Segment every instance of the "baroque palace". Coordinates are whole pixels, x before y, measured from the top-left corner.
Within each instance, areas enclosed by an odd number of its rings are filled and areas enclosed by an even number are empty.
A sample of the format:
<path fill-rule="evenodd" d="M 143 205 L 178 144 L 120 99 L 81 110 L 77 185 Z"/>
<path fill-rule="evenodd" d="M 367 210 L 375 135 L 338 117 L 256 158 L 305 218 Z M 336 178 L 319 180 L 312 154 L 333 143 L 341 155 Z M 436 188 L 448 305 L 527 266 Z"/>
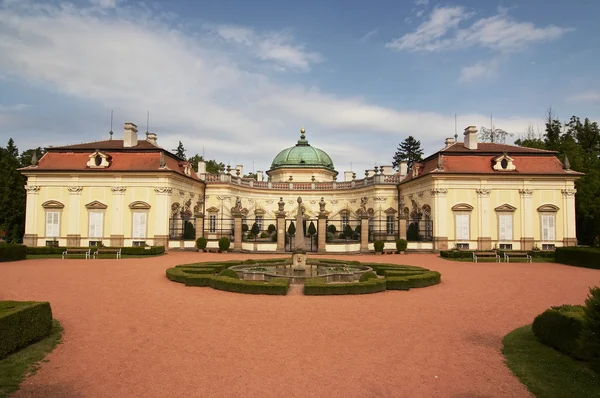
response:
<path fill-rule="evenodd" d="M 163 245 L 169 249 L 194 247 L 196 238 L 206 237 L 209 248 L 217 247 L 218 238 L 230 237 L 233 250 L 279 252 L 291 250 L 295 228 L 305 228 L 307 250 L 318 252 L 364 252 L 372 250 L 374 240 L 383 240 L 388 248 L 395 247 L 395 239 L 408 239 L 408 249 L 433 251 L 457 248 L 486 250 L 493 248 L 518 250 L 545 249 L 576 244 L 574 182 L 581 174 L 569 169 L 568 159 L 561 163 L 554 152 L 494 143 L 478 143 L 476 127 L 465 128 L 463 143 L 447 138 L 443 148 L 407 170 L 406 164 L 401 164 L 397 172 L 388 164 L 367 170 L 359 177 L 353 172 L 345 172 L 340 180 L 331 158 L 323 151 L 309 144 L 303 128 L 295 145 L 281 151 L 274 159 L 266 176 L 260 170 L 254 178 L 245 178 L 241 164 L 218 174 L 207 174 L 204 162 L 199 162 L 197 173 L 190 163 L 158 146 L 156 133 L 149 133 L 141 141 L 135 124 L 125 123 L 123 140 L 109 140 L 49 148 L 43 157 L 21 171 L 27 178 L 27 204 L 24 243 L 29 246 L 59 245 L 64 246 L 126 246 Z M 300 195 L 303 200 L 304 226 L 293 225 Z"/>

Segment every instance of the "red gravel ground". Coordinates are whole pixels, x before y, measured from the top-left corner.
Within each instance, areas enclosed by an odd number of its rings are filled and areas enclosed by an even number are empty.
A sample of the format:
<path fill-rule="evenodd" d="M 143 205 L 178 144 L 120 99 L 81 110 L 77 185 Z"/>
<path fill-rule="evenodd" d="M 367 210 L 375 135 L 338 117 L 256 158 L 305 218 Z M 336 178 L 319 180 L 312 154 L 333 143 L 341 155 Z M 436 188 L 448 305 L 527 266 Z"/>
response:
<path fill-rule="evenodd" d="M 432 255 L 351 256 L 351 260 L 386 262 L 424 266 L 442 272 L 442 284 L 433 287 L 360 296 L 308 297 L 293 293 L 283 297 L 242 295 L 205 288 L 189 287 L 166 280 L 165 269 L 178 263 L 245 258 L 249 255 L 185 253 L 174 253 L 149 259 L 101 260 L 34 260 L 0 264 L 0 299 L 50 300 L 54 315 L 65 327 L 64 342 L 52 352 L 37 374 L 25 380 L 15 397 L 283 397 L 513 397 L 530 395 L 524 386 L 507 370 L 500 352 L 502 337 L 513 329 L 532 322 L 534 316 L 552 305 L 583 303 L 589 286 L 600 284 L 600 271 L 547 263 L 522 264 L 449 262 Z"/>

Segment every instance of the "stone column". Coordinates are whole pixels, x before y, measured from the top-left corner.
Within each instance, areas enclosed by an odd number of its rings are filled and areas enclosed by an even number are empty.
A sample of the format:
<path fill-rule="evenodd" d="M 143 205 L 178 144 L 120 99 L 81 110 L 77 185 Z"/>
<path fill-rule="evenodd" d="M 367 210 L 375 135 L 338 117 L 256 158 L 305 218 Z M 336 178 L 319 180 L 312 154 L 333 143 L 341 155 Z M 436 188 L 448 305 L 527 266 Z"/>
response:
<path fill-rule="evenodd" d="M 205 217 L 204 213 L 195 213 L 195 227 L 196 239 L 197 239 L 204 236 L 204 221 Z"/>
<path fill-rule="evenodd" d="M 62 214 L 68 216 L 67 235 L 66 233 L 67 241 L 67 246 L 72 247 L 77 247 L 81 246 L 81 233 L 80 228 L 81 220 L 80 220 L 82 213 L 84 217 L 88 217 L 88 213 L 81 208 L 81 194 L 84 187 L 78 186 L 69 186 L 67 189 L 69 193 L 69 202 L 67 210 Z M 88 231 L 85 231 L 85 236 L 89 235 Z"/>
<path fill-rule="evenodd" d="M 233 251 L 238 252 L 242 250 L 242 223 L 243 213 L 239 211 L 232 211 L 232 215 L 234 219 L 234 246 Z"/>
<path fill-rule="evenodd" d="M 403 239 L 406 240 L 407 238 L 407 223 L 406 216 L 402 213 L 399 217 L 399 239 Z"/>
<path fill-rule="evenodd" d="M 520 189 L 519 192 L 521 196 L 521 228 L 522 232 L 520 240 L 521 250 L 532 250 L 535 243 L 534 239 L 533 228 L 534 223 L 533 216 L 533 206 L 532 201 L 533 189 Z"/>
<path fill-rule="evenodd" d="M 124 210 L 125 202 L 124 204 L 125 193 L 127 188 L 123 186 L 115 186 L 110 188 L 113 195 L 113 209 L 111 209 L 112 217 L 111 223 L 110 246 L 113 247 L 120 247 L 124 246 Z"/>
<path fill-rule="evenodd" d="M 433 198 L 432 209 L 433 231 L 433 243 L 435 251 L 448 250 L 448 239 L 447 220 L 446 197 L 449 189 L 444 188 L 435 188 L 430 190 L 430 194 Z"/>
<path fill-rule="evenodd" d="M 285 252 L 285 233 L 286 235 L 285 226 L 285 216 L 286 218 L 285 212 L 278 212 L 276 217 L 277 221 L 276 220 L 277 238 L 277 252 Z"/>
<path fill-rule="evenodd" d="M 38 246 L 37 242 L 38 232 L 45 236 L 45 232 L 37 231 L 38 221 L 38 203 L 40 186 L 26 185 L 25 189 L 27 193 L 26 206 L 25 231 L 23 239 L 23 244 L 32 247 Z M 45 214 L 44 216 L 44 226 L 45 224 Z"/>
<path fill-rule="evenodd" d="M 155 220 L 155 228 L 153 237 L 155 246 L 164 246 L 168 250 L 169 227 L 170 207 L 169 202 L 169 198 L 172 194 L 173 188 L 165 186 L 163 187 L 155 187 L 154 190 L 156 193 L 156 205 L 154 210 Z M 183 249 L 183 241 L 182 239 L 181 244 Z"/>
<path fill-rule="evenodd" d="M 360 247 L 360 251 L 363 252 L 367 252 L 369 251 L 368 246 L 368 238 L 369 232 L 368 234 L 369 222 L 369 215 L 364 213 L 360 216 L 361 222 Z"/>
<path fill-rule="evenodd" d="M 576 222 L 575 203 L 575 199 L 576 189 L 570 188 L 572 189 L 565 189 L 561 190 L 563 198 L 563 246 L 577 246 L 576 231 Z"/>
<path fill-rule="evenodd" d="M 489 220 L 490 216 L 490 196 L 491 190 L 486 188 L 476 189 L 478 197 L 478 226 L 477 249 L 480 250 L 491 250 L 492 246 L 490 230 L 490 224 Z"/>
<path fill-rule="evenodd" d="M 318 253 L 326 253 L 326 248 L 327 240 L 326 242 L 327 228 L 327 220 L 328 218 L 326 214 L 318 214 Z"/>

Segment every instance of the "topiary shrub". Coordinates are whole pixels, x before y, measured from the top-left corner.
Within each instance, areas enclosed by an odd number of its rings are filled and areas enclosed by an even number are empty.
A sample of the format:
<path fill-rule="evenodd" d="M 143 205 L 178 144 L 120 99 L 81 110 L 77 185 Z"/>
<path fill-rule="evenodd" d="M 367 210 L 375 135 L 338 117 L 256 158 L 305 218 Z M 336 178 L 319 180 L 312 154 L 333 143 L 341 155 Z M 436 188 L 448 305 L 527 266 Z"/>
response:
<path fill-rule="evenodd" d="M 50 333 L 52 326 L 52 312 L 49 302 L 32 302 L 0 301 L 0 359 L 21 348 L 41 339 Z"/>
<path fill-rule="evenodd" d="M 329 284 L 325 283 L 325 278 L 308 278 L 305 282 L 303 293 L 306 295 L 336 295 L 359 294 L 368 294 L 386 291 L 386 284 L 384 279 L 375 278 L 371 278 L 361 282 L 343 283 L 339 283 Z"/>
<path fill-rule="evenodd" d="M 380 253 L 382 253 L 384 248 L 385 244 L 384 242 L 380 240 L 376 240 L 374 243 L 374 248 L 375 252 Z"/>
<path fill-rule="evenodd" d="M 343 232 L 341 232 L 338 237 L 340 239 L 345 239 L 346 237 L 345 233 Z"/>
<path fill-rule="evenodd" d="M 252 259 L 246 259 L 248 260 L 244 260 L 243 263 L 244 264 L 256 264 L 256 260 Z"/>
<path fill-rule="evenodd" d="M 373 278 L 378 279 L 377 274 L 371 271 L 370 271 L 363 273 L 360 277 L 359 282 L 363 282 Z"/>
<path fill-rule="evenodd" d="M 271 234 L 276 231 L 276 226 L 273 224 L 269 224 L 268 228 L 267 229 L 268 233 Z"/>
<path fill-rule="evenodd" d="M 268 238 L 268 237 L 267 233 L 263 232 L 260 234 L 260 238 L 265 239 L 263 238 Z"/>
<path fill-rule="evenodd" d="M 582 267 L 600 269 L 600 249 L 596 248 L 578 247 L 560 247 L 555 250 L 555 260 L 560 263 L 569 265 L 573 265 Z"/>
<path fill-rule="evenodd" d="M 26 259 L 27 252 L 27 248 L 25 245 L 15 244 L 0 244 L 0 262 L 17 261 Z"/>
<path fill-rule="evenodd" d="M 198 248 L 200 250 L 205 250 L 207 246 L 207 239 L 203 237 L 199 237 L 201 238 L 196 239 L 196 248 Z"/>
<path fill-rule="evenodd" d="M 584 327 L 582 333 L 582 347 L 587 357 L 590 360 L 591 368 L 600 374 L 600 287 L 592 287 L 585 302 L 584 313 Z"/>
<path fill-rule="evenodd" d="M 419 232 L 418 223 L 414 222 L 410 223 L 407 232 L 407 240 L 412 241 L 419 241 Z"/>
<path fill-rule="evenodd" d="M 359 224 L 354 230 L 355 233 L 360 234 L 361 232 L 361 225 Z"/>
<path fill-rule="evenodd" d="M 334 234 L 338 231 L 337 230 L 335 226 L 335 225 L 332 224 L 327 227 L 327 231 L 333 234 Z"/>
<path fill-rule="evenodd" d="M 406 251 L 407 247 L 407 241 L 403 239 L 397 239 L 396 242 L 396 247 L 399 252 L 403 252 Z"/>
<path fill-rule="evenodd" d="M 227 268 L 228 269 L 223 269 L 219 274 L 219 276 L 232 278 L 237 279 L 239 279 L 237 272 L 231 269 Z"/>
<path fill-rule="evenodd" d="M 227 237 L 223 237 L 219 239 L 218 244 L 219 248 L 221 252 L 227 251 L 229 248 L 231 243 L 229 238 Z"/>
<path fill-rule="evenodd" d="M 292 221 L 289 226 L 287 232 L 288 235 L 291 236 L 295 235 L 296 229 L 294 222 Z"/>
<path fill-rule="evenodd" d="M 273 234 L 271 237 L 271 241 L 273 242 L 277 242 L 277 234 Z"/>
<path fill-rule="evenodd" d="M 311 221 L 308 228 L 308 235 L 311 236 L 315 235 L 317 232 L 316 228 L 313 221 Z"/>
<path fill-rule="evenodd" d="M 582 358 L 582 351 L 580 343 L 580 339 L 584 324 L 584 310 L 582 306 L 563 305 L 550 308 L 535 318 L 532 325 L 532 330 L 537 339 L 541 342 L 559 351 L 576 358 Z"/>
<path fill-rule="evenodd" d="M 352 227 L 348 224 L 344 227 L 344 229 L 343 233 L 346 238 L 350 239 L 353 237 L 354 231 Z"/>
<path fill-rule="evenodd" d="M 195 239 L 195 229 L 194 225 L 190 222 L 189 221 L 185 221 L 184 228 L 183 239 L 186 240 L 191 240 Z"/>
<path fill-rule="evenodd" d="M 242 232 L 246 233 L 247 231 L 248 233 L 249 228 L 247 224 L 243 223 L 245 224 L 242 224 Z"/>
<path fill-rule="evenodd" d="M 252 235 L 256 236 L 259 235 L 260 231 L 260 228 L 257 223 L 254 223 L 252 226 L 251 231 Z"/>
<path fill-rule="evenodd" d="M 331 243 L 334 239 L 334 234 L 331 232 L 327 232 L 326 235 L 326 241 L 327 243 Z"/>

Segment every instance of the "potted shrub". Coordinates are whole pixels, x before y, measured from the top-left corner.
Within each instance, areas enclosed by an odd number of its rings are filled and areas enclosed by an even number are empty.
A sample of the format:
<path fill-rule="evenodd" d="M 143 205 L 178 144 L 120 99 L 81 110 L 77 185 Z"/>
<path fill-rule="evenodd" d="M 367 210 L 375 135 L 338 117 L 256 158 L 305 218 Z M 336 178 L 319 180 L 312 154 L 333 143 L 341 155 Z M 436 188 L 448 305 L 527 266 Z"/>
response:
<path fill-rule="evenodd" d="M 201 238 L 196 239 L 196 248 L 200 250 L 201 251 L 205 251 L 205 250 L 207 246 L 207 239 L 203 237 L 199 237 Z"/>
<path fill-rule="evenodd" d="M 384 246 L 385 244 L 384 242 L 380 240 L 376 240 L 374 243 L 374 246 L 375 252 L 378 256 L 379 255 L 383 253 Z"/>
<path fill-rule="evenodd" d="M 225 253 L 227 252 L 230 246 L 230 239 L 227 237 L 223 237 L 219 239 L 218 244 L 220 251 L 220 252 Z"/>
<path fill-rule="evenodd" d="M 396 245 L 397 251 L 401 254 L 403 254 L 407 248 L 407 241 L 403 239 L 397 239 L 396 241 Z"/>

